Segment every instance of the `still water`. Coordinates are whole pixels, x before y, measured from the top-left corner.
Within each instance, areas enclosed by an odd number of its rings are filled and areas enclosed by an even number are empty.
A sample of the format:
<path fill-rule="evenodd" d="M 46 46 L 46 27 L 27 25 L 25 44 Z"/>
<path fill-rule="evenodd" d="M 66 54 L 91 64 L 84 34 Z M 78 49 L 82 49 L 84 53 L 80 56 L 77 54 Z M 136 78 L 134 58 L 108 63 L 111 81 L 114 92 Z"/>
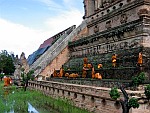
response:
<path fill-rule="evenodd" d="M 3 93 L 1 89 L 0 94 L 0 102 L 2 102 L 5 107 L 6 105 L 6 109 L 8 105 L 10 109 L 8 110 L 10 111 L 6 110 L 8 111 L 4 110 L 6 111 L 2 113 L 15 113 L 16 113 L 14 109 L 13 110 L 15 103 L 15 99 L 13 102 L 12 100 L 10 105 L 9 101 L 8 97 L 9 99 L 9 93 L 15 94 L 14 93 L 16 92 L 12 91 L 8 93 L 8 92 L 6 89 Z M 60 113 L 58 111 L 53 109 L 49 107 L 47 109 L 43 108 L 39 108 L 33 107 L 35 106 L 30 103 L 31 102 L 26 101 L 27 103 L 27 108 L 26 106 L 25 108 L 23 104 L 23 109 L 26 109 L 26 112 L 24 113 Z M 9 106 L 8 104 L 9 102 Z M 1 109 L 1 105 L 0 107 Z M 1 113 L 3 112 L 0 112 Z"/>

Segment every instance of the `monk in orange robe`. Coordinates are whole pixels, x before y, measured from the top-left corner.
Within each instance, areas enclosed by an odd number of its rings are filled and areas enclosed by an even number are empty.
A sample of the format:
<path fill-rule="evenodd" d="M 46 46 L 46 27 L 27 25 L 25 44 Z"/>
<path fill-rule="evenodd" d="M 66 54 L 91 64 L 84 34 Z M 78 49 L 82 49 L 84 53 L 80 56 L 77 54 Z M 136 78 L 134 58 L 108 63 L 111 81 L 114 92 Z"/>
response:
<path fill-rule="evenodd" d="M 92 69 L 92 78 L 95 78 L 95 71 L 93 66 Z"/>
<path fill-rule="evenodd" d="M 102 64 L 98 64 L 98 69 L 102 68 L 103 65 Z"/>
<path fill-rule="evenodd" d="M 138 58 L 138 62 L 139 66 L 141 66 L 143 62 L 142 53 L 140 51 Z"/>
<path fill-rule="evenodd" d="M 4 81 L 4 86 L 8 86 L 9 84 L 8 83 L 8 79 L 5 75 L 3 79 Z"/>
<path fill-rule="evenodd" d="M 100 73 L 96 73 L 95 75 L 95 79 L 96 78 L 100 80 L 102 79 L 102 75 Z"/>
<path fill-rule="evenodd" d="M 60 68 L 60 70 L 59 77 L 63 77 L 64 72 L 63 68 Z"/>
<path fill-rule="evenodd" d="M 115 67 L 116 67 L 117 55 L 115 54 L 113 54 L 112 59 L 112 66 Z"/>
<path fill-rule="evenodd" d="M 55 69 L 54 68 L 53 77 L 57 77 L 57 73 Z"/>

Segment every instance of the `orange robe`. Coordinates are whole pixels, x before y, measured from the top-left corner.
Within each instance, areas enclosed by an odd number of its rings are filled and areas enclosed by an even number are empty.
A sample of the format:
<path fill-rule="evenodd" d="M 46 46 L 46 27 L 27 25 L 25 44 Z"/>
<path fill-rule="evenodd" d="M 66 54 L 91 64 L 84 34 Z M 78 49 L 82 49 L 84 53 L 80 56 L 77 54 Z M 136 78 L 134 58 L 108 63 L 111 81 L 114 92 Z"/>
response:
<path fill-rule="evenodd" d="M 95 78 L 95 71 L 93 66 L 92 71 L 92 78 Z"/>
<path fill-rule="evenodd" d="M 8 86 L 9 85 L 8 82 L 8 78 L 6 77 L 2 80 L 4 80 L 4 86 Z"/>
<path fill-rule="evenodd" d="M 102 68 L 102 64 L 98 64 L 98 69 Z"/>
<path fill-rule="evenodd" d="M 60 69 L 59 77 L 62 77 L 64 72 L 63 68 Z"/>
<path fill-rule="evenodd" d="M 55 69 L 54 68 L 53 77 L 57 77 L 57 73 Z"/>
<path fill-rule="evenodd" d="M 117 58 L 116 54 L 112 56 L 112 66 L 115 67 L 116 67 L 116 62 Z"/>
<path fill-rule="evenodd" d="M 138 63 L 140 66 L 143 62 L 142 53 L 140 51 L 138 59 Z"/>
<path fill-rule="evenodd" d="M 95 79 L 96 78 L 101 80 L 102 79 L 102 75 L 100 73 L 96 73 L 95 75 Z"/>

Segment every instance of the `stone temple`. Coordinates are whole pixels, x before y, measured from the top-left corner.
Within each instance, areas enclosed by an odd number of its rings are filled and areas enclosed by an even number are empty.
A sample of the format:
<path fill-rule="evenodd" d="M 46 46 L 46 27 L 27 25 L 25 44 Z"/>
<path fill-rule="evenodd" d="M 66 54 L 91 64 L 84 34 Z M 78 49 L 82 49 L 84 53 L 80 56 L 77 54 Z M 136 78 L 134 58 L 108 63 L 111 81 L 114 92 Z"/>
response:
<path fill-rule="evenodd" d="M 86 36 L 81 36 L 79 40 L 72 42 L 68 45 L 70 52 L 70 59 L 66 65 L 70 68 L 75 68 L 78 64 L 79 70 L 81 70 L 82 60 L 85 55 L 95 67 L 100 63 L 103 65 L 103 69 L 101 72 L 105 78 L 119 78 L 128 79 L 132 76 L 136 74 L 140 70 L 147 72 L 147 76 L 150 77 L 149 71 L 150 63 L 150 0 L 84 0 L 84 4 L 85 14 L 83 17 L 86 23 L 86 27 L 87 31 Z M 116 69 L 112 68 L 111 58 L 113 54 L 117 54 Z M 142 64 L 139 66 L 138 61 L 139 53 L 142 53 Z"/>
<path fill-rule="evenodd" d="M 52 96 L 57 97 L 67 98 L 74 102 L 76 106 L 87 109 L 90 111 L 97 113 L 122 113 L 122 108 L 114 103 L 114 100 L 111 99 L 109 94 L 110 88 L 115 87 L 118 82 L 122 84 L 128 84 L 132 76 L 136 76 L 139 72 L 144 71 L 148 79 L 150 80 L 150 0 L 83 0 L 84 8 L 83 22 L 77 27 L 74 25 L 60 32 L 44 41 L 35 52 L 28 57 L 27 62 L 25 60 L 24 53 L 21 55 L 20 62 L 15 64 L 17 68 L 16 75 L 19 78 L 19 69 L 23 66 L 30 70 L 34 70 L 34 75 L 40 80 L 38 81 L 30 81 L 29 86 L 31 89 L 35 88 L 47 94 Z M 65 78 L 50 78 L 55 71 L 61 71 L 63 66 L 65 73 L 78 73 L 78 75 L 82 75 L 85 58 L 86 59 L 86 63 L 94 65 L 95 71 L 100 73 L 104 79 L 100 80 L 92 79 L 88 79 L 91 78 L 91 69 L 87 70 L 87 75 L 87 79 L 75 79 L 69 78 L 69 80 Z M 131 109 L 129 113 L 149 113 L 150 109 L 150 104 L 142 100 L 138 109 Z M 135 97 L 139 98 L 144 96 L 143 86 L 139 86 L 136 91 L 131 89 L 127 91 L 130 97 Z M 46 80 L 49 78 L 50 81 L 39 81 L 41 80 Z M 97 68 L 100 64 L 101 68 Z M 27 64 L 28 61 L 29 67 Z"/>
<path fill-rule="evenodd" d="M 44 77 L 50 77 L 54 70 L 59 70 L 63 66 L 64 70 L 68 70 L 74 71 L 80 74 L 82 70 L 83 66 L 83 58 L 86 57 L 88 58 L 88 62 L 92 64 L 95 68 L 95 70 L 100 72 L 104 78 L 109 78 L 130 79 L 132 75 L 136 75 L 140 71 L 145 71 L 150 79 L 150 0 L 83 0 L 85 14 L 83 15 L 83 19 L 82 23 L 78 26 L 72 26 L 50 38 L 43 43 L 39 48 L 39 49 L 29 56 L 28 61 L 30 66 L 30 70 L 33 69 L 35 70 L 35 76 L 40 75 Z M 113 53 L 117 55 L 116 65 L 114 68 L 112 65 L 112 57 Z M 142 63 L 138 65 L 138 59 L 141 52 L 142 56 Z M 97 66 L 98 64 L 102 64 L 103 68 L 98 70 Z"/>

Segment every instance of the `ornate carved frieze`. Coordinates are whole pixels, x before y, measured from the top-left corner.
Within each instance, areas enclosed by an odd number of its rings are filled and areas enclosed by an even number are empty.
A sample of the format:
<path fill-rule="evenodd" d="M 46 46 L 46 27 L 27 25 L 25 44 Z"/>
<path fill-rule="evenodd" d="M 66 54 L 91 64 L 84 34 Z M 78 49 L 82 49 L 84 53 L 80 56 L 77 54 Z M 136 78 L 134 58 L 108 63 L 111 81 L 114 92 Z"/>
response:
<path fill-rule="evenodd" d="M 100 11 L 99 14 L 100 12 L 99 16 L 100 15 L 99 17 L 95 18 L 90 21 L 90 18 L 88 23 L 87 25 L 88 27 L 89 28 L 95 25 L 96 24 L 101 23 L 105 21 L 107 21 L 111 19 L 116 16 L 119 16 L 121 21 L 126 22 L 129 17 L 128 18 L 129 14 L 124 15 L 120 16 L 122 13 L 123 12 L 131 11 L 131 10 L 143 5 L 144 4 L 145 4 L 147 3 L 142 0 L 137 0 L 133 2 L 132 2 L 127 5 L 125 5 L 120 8 L 116 9 L 116 6 L 115 8 L 111 7 L 115 10 L 109 9 L 110 10 L 112 10 L 108 12 L 106 11 Z M 95 16 L 94 15 L 94 14 L 90 16 L 95 17 L 97 16 Z M 99 13 L 95 13 L 95 15 L 96 15 Z M 106 9 L 107 10 L 108 10 L 108 8 Z M 103 12 L 103 16 L 102 14 Z M 112 13 L 109 13 L 110 12 Z"/>
<path fill-rule="evenodd" d="M 113 43 L 108 44 L 104 44 L 94 45 L 90 47 L 77 50 L 76 52 L 72 52 L 72 57 L 77 56 L 75 57 L 80 56 L 78 57 L 85 56 L 91 54 L 91 55 L 102 54 L 115 51 L 123 49 L 123 50 L 125 49 L 129 49 L 141 47 L 141 44 L 142 38 L 140 37 L 136 38 L 134 38 L 126 40 Z M 81 55 L 79 51 L 83 51 L 84 52 L 80 52 L 82 53 Z"/>
<path fill-rule="evenodd" d="M 84 38 L 81 38 L 81 39 L 74 42 L 68 44 L 69 46 L 69 48 L 80 46 L 87 45 L 87 44 L 90 45 L 88 44 L 93 43 L 99 40 L 101 44 L 102 43 L 105 43 L 109 41 L 109 39 L 115 41 L 122 40 L 119 38 L 123 38 L 121 37 L 125 34 L 123 33 L 130 32 L 136 29 L 137 30 L 139 31 L 137 32 L 141 32 L 138 30 L 143 30 L 141 29 L 137 29 L 137 26 L 139 27 L 141 26 L 138 26 L 142 21 L 143 20 L 138 19 L 140 20 L 133 21 L 122 25 L 118 27 L 112 28 L 102 32 L 99 32 Z"/>

